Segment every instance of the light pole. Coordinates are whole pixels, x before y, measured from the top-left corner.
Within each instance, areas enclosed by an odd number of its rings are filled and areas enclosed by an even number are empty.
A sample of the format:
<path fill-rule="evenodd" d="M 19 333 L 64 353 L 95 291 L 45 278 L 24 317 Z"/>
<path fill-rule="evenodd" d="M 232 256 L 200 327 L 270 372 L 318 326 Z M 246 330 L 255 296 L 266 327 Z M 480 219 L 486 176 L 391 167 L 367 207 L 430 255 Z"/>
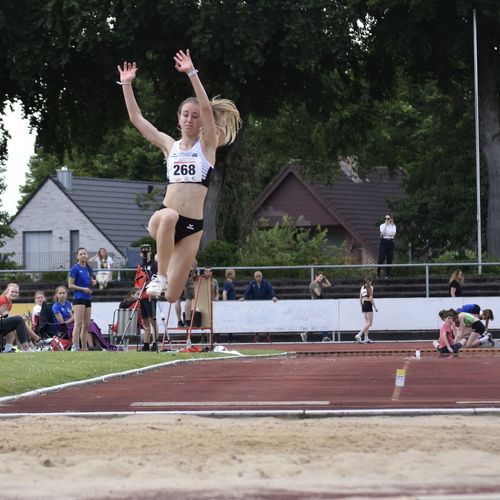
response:
<path fill-rule="evenodd" d="M 477 228 L 477 247 L 478 269 L 478 274 L 482 274 L 482 251 L 481 228 L 481 212 L 480 171 L 480 157 L 479 134 L 479 109 L 478 86 L 478 72 L 477 49 L 477 32 L 476 9 L 473 9 L 473 36 L 474 58 L 474 83 L 475 105 L 475 147 L 476 169 L 476 202 L 477 206 L 476 210 Z"/>

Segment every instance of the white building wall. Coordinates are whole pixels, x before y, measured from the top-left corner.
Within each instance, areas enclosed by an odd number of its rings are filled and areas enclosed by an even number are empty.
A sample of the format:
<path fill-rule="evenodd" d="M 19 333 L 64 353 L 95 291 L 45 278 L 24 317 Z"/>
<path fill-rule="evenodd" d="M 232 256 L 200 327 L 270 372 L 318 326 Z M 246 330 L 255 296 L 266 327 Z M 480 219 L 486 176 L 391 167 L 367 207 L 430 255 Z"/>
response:
<path fill-rule="evenodd" d="M 111 255 L 120 255 L 119 251 L 111 243 L 70 200 L 50 178 L 17 215 L 11 225 L 17 232 L 15 238 L 7 238 L 5 244 L 0 250 L 3 254 L 13 252 L 19 255 L 23 253 L 23 231 L 51 231 L 53 236 L 52 245 L 52 252 L 70 255 L 70 231 L 75 230 L 79 231 L 79 246 L 85 247 L 91 257 L 101 247 L 105 247 Z"/>

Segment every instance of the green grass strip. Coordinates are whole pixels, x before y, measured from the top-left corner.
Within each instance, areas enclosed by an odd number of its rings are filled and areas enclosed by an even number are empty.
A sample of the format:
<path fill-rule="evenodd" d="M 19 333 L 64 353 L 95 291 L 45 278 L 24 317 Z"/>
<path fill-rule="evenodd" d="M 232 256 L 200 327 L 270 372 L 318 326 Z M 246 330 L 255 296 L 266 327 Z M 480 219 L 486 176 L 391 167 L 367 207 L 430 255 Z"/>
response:
<path fill-rule="evenodd" d="M 33 390 L 75 381 L 85 380 L 114 373 L 141 368 L 170 361 L 178 360 L 220 357 L 221 353 L 170 353 L 138 352 L 134 351 L 124 352 L 67 352 L 16 353 L 0 355 L 0 397 L 18 394 Z M 260 355 L 279 354 L 285 351 L 273 350 L 245 350 L 240 351 L 246 355 Z"/>

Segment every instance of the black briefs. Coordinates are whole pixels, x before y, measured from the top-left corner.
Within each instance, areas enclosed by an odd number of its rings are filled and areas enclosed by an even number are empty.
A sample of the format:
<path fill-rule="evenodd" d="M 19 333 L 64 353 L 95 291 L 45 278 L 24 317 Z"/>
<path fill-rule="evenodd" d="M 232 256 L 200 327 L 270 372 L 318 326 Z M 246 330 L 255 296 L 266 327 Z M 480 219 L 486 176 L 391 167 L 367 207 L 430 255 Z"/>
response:
<path fill-rule="evenodd" d="M 203 230 L 203 219 L 194 219 L 187 217 L 183 216 L 179 214 L 179 218 L 176 224 L 175 229 L 174 242 L 176 243 L 186 237 L 196 233 Z M 163 204 L 158 208 L 161 210 L 167 208 Z"/>

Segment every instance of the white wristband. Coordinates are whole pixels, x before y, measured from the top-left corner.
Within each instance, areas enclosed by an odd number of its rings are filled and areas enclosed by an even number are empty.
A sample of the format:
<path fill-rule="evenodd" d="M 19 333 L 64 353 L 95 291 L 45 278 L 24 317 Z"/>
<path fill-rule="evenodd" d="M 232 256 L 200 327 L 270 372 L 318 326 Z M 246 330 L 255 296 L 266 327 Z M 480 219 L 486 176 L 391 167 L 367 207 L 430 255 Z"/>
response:
<path fill-rule="evenodd" d="M 124 82 L 116 81 L 116 84 L 123 86 L 124 85 L 132 85 L 132 83 L 130 82 Z"/>
<path fill-rule="evenodd" d="M 196 69 L 194 69 L 190 71 L 187 74 L 187 76 L 191 78 L 193 76 L 198 73 L 198 70 Z"/>

